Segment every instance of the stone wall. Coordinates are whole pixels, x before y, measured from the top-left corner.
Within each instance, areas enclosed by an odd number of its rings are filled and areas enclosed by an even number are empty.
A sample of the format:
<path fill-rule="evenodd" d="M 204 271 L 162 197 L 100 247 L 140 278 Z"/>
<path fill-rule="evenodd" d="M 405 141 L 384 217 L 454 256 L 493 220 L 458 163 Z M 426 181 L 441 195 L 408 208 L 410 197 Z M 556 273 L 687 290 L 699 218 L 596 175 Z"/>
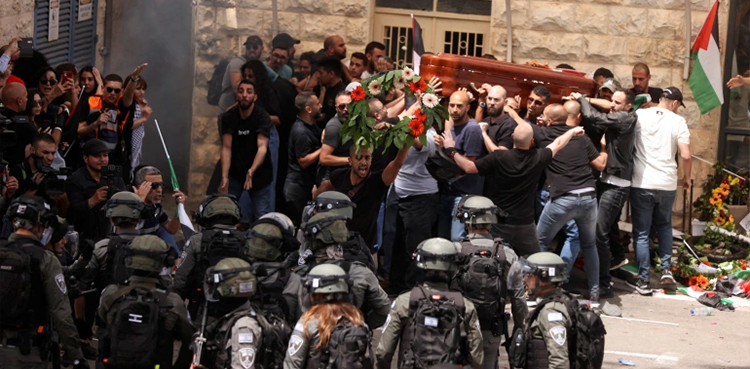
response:
<path fill-rule="evenodd" d="M 207 82 L 211 78 L 215 65 L 222 59 L 244 52 L 242 44 L 249 35 L 258 35 L 264 40 L 266 56 L 270 51 L 270 42 L 272 38 L 272 0 L 203 0 L 196 3 L 194 16 L 195 68 L 193 102 L 193 119 L 190 155 L 191 160 L 189 189 L 193 200 L 201 199 L 219 156 L 219 141 L 216 122 L 217 108 L 206 103 Z M 296 46 L 296 56 L 306 51 L 319 51 L 322 47 L 322 42 L 326 37 L 337 34 L 345 39 L 350 53 L 363 50 L 370 37 L 371 6 L 369 1 L 352 0 L 323 1 L 315 0 L 277 0 L 278 31 L 288 33 L 302 42 Z"/>
<path fill-rule="evenodd" d="M 562 63 L 567 63 L 580 70 L 591 72 L 600 67 L 609 68 L 624 87 L 631 87 L 631 71 L 634 64 L 644 61 L 650 68 L 652 77 L 649 85 L 662 88 L 673 86 L 680 88 L 684 95 L 686 108 L 681 108 L 679 112 L 687 120 L 691 133 L 691 152 L 714 162 L 718 151 L 720 108 L 701 116 L 686 80 L 682 79 L 685 50 L 685 31 L 686 13 L 684 0 L 569 0 L 547 1 L 512 0 L 511 5 L 513 45 L 512 56 L 514 63 L 524 63 L 531 60 L 548 63 L 553 66 Z M 491 20 L 493 53 L 502 58 L 506 55 L 507 30 L 505 1 L 494 0 Z M 691 44 L 699 32 L 714 0 L 691 0 Z M 719 8 L 720 47 L 723 63 L 729 2 L 721 2 Z M 698 182 L 710 169 L 707 165 L 693 160 L 693 177 Z M 682 209 L 682 199 L 678 198 L 675 206 Z"/>
<path fill-rule="evenodd" d="M 25 37 L 32 37 L 34 28 L 34 16 L 35 2 L 27 0 L 3 0 L 3 5 L 0 11 L 0 44 L 5 46 L 14 36 Z"/>

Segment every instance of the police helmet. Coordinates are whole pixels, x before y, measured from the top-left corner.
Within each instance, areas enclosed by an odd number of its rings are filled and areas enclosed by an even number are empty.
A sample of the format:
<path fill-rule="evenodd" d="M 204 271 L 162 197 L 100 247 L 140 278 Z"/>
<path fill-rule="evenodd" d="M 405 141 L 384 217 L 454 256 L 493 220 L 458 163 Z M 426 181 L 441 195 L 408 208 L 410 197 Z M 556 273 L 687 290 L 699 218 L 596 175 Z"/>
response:
<path fill-rule="evenodd" d="M 200 206 L 197 214 L 198 222 L 202 227 L 210 227 L 216 223 L 217 218 L 224 217 L 226 218 L 227 225 L 233 225 L 239 222 L 241 218 L 241 211 L 236 198 L 232 195 L 226 194 L 214 194 L 212 195 L 206 196 Z"/>
<path fill-rule="evenodd" d="M 287 232 L 291 234 L 295 234 L 295 228 L 293 223 L 291 219 L 286 215 L 282 213 L 276 212 L 270 212 L 260 217 L 259 219 L 271 219 L 275 221 L 279 225 L 281 230 Z"/>
<path fill-rule="evenodd" d="M 498 218 L 508 214 L 501 210 L 488 198 L 482 196 L 468 195 L 464 195 L 460 200 L 456 208 L 455 215 L 455 219 L 468 225 L 489 225 L 498 223 Z"/>
<path fill-rule="evenodd" d="M 303 223 L 308 221 L 311 217 L 317 213 L 324 212 L 329 212 L 341 215 L 346 217 L 346 219 L 352 219 L 353 215 L 353 210 L 356 206 L 347 195 L 336 191 L 327 191 L 320 194 L 313 200 L 309 204 L 306 208 L 303 214 Z"/>
<path fill-rule="evenodd" d="M 536 275 L 539 280 L 543 282 L 561 283 L 565 281 L 567 276 L 567 264 L 559 255 L 549 252 L 538 252 L 525 259 L 521 258 L 512 265 L 508 275 L 508 288 L 513 290 L 525 287 L 523 277 L 530 274 Z M 533 295 L 533 290 L 528 292 Z"/>
<path fill-rule="evenodd" d="M 430 238 L 420 243 L 413 255 L 413 258 L 416 262 L 417 267 L 425 270 L 444 271 L 450 272 L 455 270 L 456 266 L 457 249 L 451 241 L 443 238 Z"/>
<path fill-rule="evenodd" d="M 310 270 L 306 279 L 305 284 L 310 295 L 312 303 L 335 300 L 347 300 L 350 289 L 349 282 L 349 278 L 346 272 L 339 266 L 332 264 L 319 264 Z"/>
<path fill-rule="evenodd" d="M 57 217 L 51 209 L 49 205 L 45 203 L 43 199 L 36 196 L 26 195 L 22 195 L 11 202 L 6 213 L 6 218 L 14 224 L 14 226 L 27 229 L 31 229 L 35 226 L 42 226 L 43 228 L 52 227 L 57 224 Z"/>
<path fill-rule="evenodd" d="M 105 216 L 108 218 L 122 218 L 127 219 L 138 220 L 148 217 L 145 213 L 145 205 L 138 195 L 134 193 L 126 191 L 122 191 L 114 194 L 105 204 Z"/>
<path fill-rule="evenodd" d="M 247 234 L 246 248 L 247 254 L 251 257 L 262 260 L 271 261 L 278 260 L 289 253 L 299 249 L 300 243 L 295 236 L 294 229 L 290 221 L 286 224 L 287 217 L 280 214 L 284 217 L 262 217 L 252 224 Z"/>
<path fill-rule="evenodd" d="M 239 258 L 224 258 L 217 263 L 214 267 L 208 269 L 206 273 L 206 284 L 209 285 L 205 289 L 209 301 L 215 301 L 220 298 L 248 298 L 254 295 L 257 289 L 257 281 L 255 276 L 251 271 L 251 265 L 246 261 Z"/>
<path fill-rule="evenodd" d="M 305 238 L 312 241 L 318 241 L 313 244 L 322 244 L 324 245 L 339 244 L 346 242 L 348 238 L 348 230 L 346 224 L 346 217 L 332 212 L 325 212 L 317 214 L 310 218 L 308 222 L 304 224 L 304 230 Z"/>
<path fill-rule="evenodd" d="M 168 266 L 167 256 L 169 248 L 165 241 L 158 237 L 153 235 L 142 235 L 137 237 L 127 246 L 125 246 L 126 251 L 125 266 L 130 269 L 148 272 L 160 272 L 166 266 Z"/>

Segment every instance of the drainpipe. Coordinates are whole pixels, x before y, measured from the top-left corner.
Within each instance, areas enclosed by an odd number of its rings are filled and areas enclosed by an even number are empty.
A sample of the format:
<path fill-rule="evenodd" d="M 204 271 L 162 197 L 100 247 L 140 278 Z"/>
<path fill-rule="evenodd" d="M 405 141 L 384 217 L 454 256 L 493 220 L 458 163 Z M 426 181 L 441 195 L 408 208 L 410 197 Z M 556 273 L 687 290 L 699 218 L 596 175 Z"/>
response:
<path fill-rule="evenodd" d="M 511 5 L 511 0 L 505 0 L 506 8 L 506 23 L 507 41 L 506 61 L 511 64 L 512 60 L 512 49 L 513 45 L 512 40 L 512 32 L 511 34 L 512 27 L 511 20 L 512 22 Z M 685 0 L 689 3 L 691 0 Z"/>
<path fill-rule="evenodd" d="M 691 20 L 691 0 L 685 0 L 686 8 L 685 18 L 686 20 L 686 32 L 685 36 L 686 54 L 684 58 L 683 80 L 687 80 L 689 76 L 690 63 L 691 59 L 691 27 L 692 29 Z"/>
<path fill-rule="evenodd" d="M 276 0 L 272 0 L 272 36 L 276 36 L 278 33 L 278 1 Z M 691 0 L 685 0 L 689 2 Z"/>

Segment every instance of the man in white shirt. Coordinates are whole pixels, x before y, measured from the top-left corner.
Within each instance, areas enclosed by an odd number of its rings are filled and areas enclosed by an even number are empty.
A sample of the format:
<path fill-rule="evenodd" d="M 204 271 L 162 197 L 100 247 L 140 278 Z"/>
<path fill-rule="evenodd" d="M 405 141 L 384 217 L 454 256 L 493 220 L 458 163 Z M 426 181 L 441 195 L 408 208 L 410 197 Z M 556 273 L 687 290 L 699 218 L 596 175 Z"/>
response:
<path fill-rule="evenodd" d="M 681 91 L 675 87 L 670 87 L 663 90 L 658 106 L 654 108 L 637 110 L 638 120 L 635 135 L 635 149 L 631 196 L 631 204 L 634 245 L 639 266 L 639 279 L 635 287 L 641 295 L 651 295 L 649 280 L 650 257 L 649 248 L 649 234 L 652 224 L 657 233 L 662 274 L 660 282 L 662 288 L 675 289 L 675 281 L 671 272 L 671 258 L 672 236 L 671 213 L 677 190 L 678 172 L 675 156 L 679 149 L 684 175 L 682 181 L 683 189 L 689 189 L 691 174 L 691 156 L 689 146 L 689 132 L 685 119 L 675 113 L 683 105 Z"/>

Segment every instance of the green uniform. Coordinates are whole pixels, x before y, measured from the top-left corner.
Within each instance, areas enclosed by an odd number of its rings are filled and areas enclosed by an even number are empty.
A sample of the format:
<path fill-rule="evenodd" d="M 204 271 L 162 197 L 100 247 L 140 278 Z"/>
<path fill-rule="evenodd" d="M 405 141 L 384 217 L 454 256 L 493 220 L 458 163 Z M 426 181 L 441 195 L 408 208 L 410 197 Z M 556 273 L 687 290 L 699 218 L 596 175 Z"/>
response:
<path fill-rule="evenodd" d="M 43 254 L 39 267 L 41 274 L 42 288 L 46 302 L 46 315 L 50 317 L 63 349 L 67 352 L 69 357 L 74 360 L 84 360 L 80 347 L 80 340 L 71 315 L 70 302 L 67 295 L 67 289 L 61 265 L 57 257 L 50 251 L 45 249 L 43 245 L 35 238 L 12 233 L 7 241 L 12 242 L 16 241 L 31 245 L 24 247 L 38 247 L 44 249 Z M 48 360 L 41 360 L 39 347 L 32 347 L 30 355 L 22 355 L 18 347 L 13 347 L 14 345 L 0 346 L 0 368 L 24 369 L 29 368 L 48 368 Z M 7 340 L 16 340 L 19 336 L 19 331 L 9 330 L 2 330 L 1 334 Z"/>
<path fill-rule="evenodd" d="M 190 275 L 194 268 L 197 260 L 197 255 L 202 252 L 203 245 L 202 244 L 203 232 L 199 232 L 192 235 L 188 240 L 185 245 L 182 253 L 180 262 L 174 276 L 174 281 L 173 288 L 182 296 L 188 298 L 190 293 L 187 289 L 194 286 L 188 286 L 190 279 Z M 236 230 L 236 227 L 232 226 L 216 225 L 213 229 L 222 230 Z"/>
<path fill-rule="evenodd" d="M 166 330 L 174 333 L 174 339 L 182 342 L 182 347 L 186 349 L 180 351 L 180 356 L 173 367 L 180 367 L 177 363 L 189 363 L 191 355 L 188 349 L 193 334 L 195 330 L 188 318 L 187 310 L 183 300 L 175 293 L 168 293 L 168 302 L 171 306 L 163 323 Z M 154 278 L 131 276 L 129 285 L 125 286 L 117 285 L 110 285 L 105 288 L 101 295 L 100 305 L 98 311 L 99 318 L 108 326 L 113 320 L 115 311 L 113 306 L 118 297 L 123 295 L 117 292 L 122 288 L 131 288 L 139 287 L 151 290 L 161 288 L 159 280 Z"/>
<path fill-rule="evenodd" d="M 306 367 L 307 360 L 315 354 L 313 348 L 317 346 L 319 341 L 318 319 L 314 317 L 309 319 L 305 328 L 301 319 L 297 323 L 290 339 L 283 366 L 284 369 L 302 369 Z"/>
<path fill-rule="evenodd" d="M 411 318 L 409 309 L 410 291 L 402 294 L 393 302 L 391 310 L 384 327 L 383 332 L 376 351 L 376 367 L 382 369 L 387 369 L 391 367 L 391 362 L 397 346 L 402 335 L 402 330 L 405 329 L 404 322 L 408 322 Z M 464 320 L 464 329 L 467 335 L 468 360 L 471 366 L 476 369 L 482 368 L 483 358 L 482 341 L 483 341 L 478 319 L 475 308 L 472 302 L 464 298 L 465 313 Z M 423 285 L 425 289 L 429 289 L 441 291 L 448 291 L 448 285 L 444 283 L 426 282 Z"/>
<path fill-rule="evenodd" d="M 97 242 L 91 259 L 85 269 L 81 281 L 82 285 L 87 286 L 92 282 L 99 283 L 105 280 L 111 282 L 113 270 L 108 270 L 108 263 L 107 252 L 110 239 L 108 237 Z M 132 229 L 120 229 L 113 232 L 126 241 L 132 240 L 139 235 L 139 231 Z"/>
<path fill-rule="evenodd" d="M 570 367 L 568 351 L 568 341 L 567 333 L 571 328 L 571 319 L 565 306 L 560 302 L 552 301 L 547 303 L 543 306 L 534 320 L 529 322 L 527 328 L 530 335 L 530 340 L 527 352 L 527 361 L 529 368 L 567 369 Z M 540 299 L 548 299 L 561 294 L 560 290 L 556 290 L 538 297 Z M 541 343 L 545 344 L 542 349 Z M 542 365 L 546 362 L 548 365 Z"/>
<path fill-rule="evenodd" d="M 484 359 L 484 369 L 493 369 L 497 367 L 497 359 L 499 355 L 499 347 L 502 340 L 502 336 L 496 336 L 492 334 L 492 327 L 482 327 Z M 523 327 L 526 318 L 528 314 L 528 308 L 526 302 L 525 292 L 522 288 L 515 290 L 507 290 L 507 295 L 511 305 L 511 310 L 515 327 Z M 461 242 L 468 241 L 474 246 L 479 248 L 494 249 L 495 241 L 493 237 L 489 234 L 469 233 L 464 240 L 454 243 L 461 254 L 462 246 Z M 510 267 L 518 258 L 517 254 L 509 247 L 503 244 L 506 262 L 503 266 L 505 272 L 504 275 L 507 276 Z M 504 305 L 502 309 L 504 312 Z"/>

